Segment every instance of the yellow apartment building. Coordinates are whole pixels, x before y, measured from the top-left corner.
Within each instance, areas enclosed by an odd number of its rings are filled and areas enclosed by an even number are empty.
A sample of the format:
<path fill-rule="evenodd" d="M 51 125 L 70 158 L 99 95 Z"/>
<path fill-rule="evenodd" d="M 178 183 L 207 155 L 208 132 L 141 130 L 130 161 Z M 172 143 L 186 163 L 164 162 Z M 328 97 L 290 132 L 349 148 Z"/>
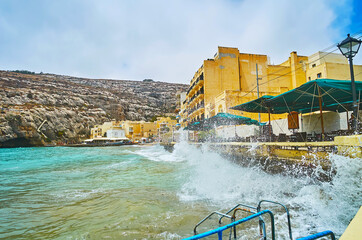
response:
<path fill-rule="evenodd" d="M 307 81 L 314 80 L 320 78 L 326 78 L 342 80 L 350 80 L 350 67 L 346 57 L 340 54 L 323 52 L 318 52 L 308 57 L 308 64 L 306 73 Z M 356 81 L 362 81 L 362 65 L 354 65 L 354 73 Z"/>
<path fill-rule="evenodd" d="M 128 121 L 122 121 L 121 123 L 122 127 L 125 131 L 126 137 L 127 137 L 133 141 L 139 141 L 143 138 L 149 138 L 157 136 L 157 127 L 156 122 L 133 121 L 126 120 Z"/>
<path fill-rule="evenodd" d="M 105 122 L 101 125 L 95 125 L 92 129 L 91 127 L 91 131 L 90 138 L 92 139 L 102 137 L 106 137 L 106 132 L 109 130 L 114 128 L 115 127 L 120 127 L 120 122 L 114 121 L 110 121 L 112 122 Z"/>
<path fill-rule="evenodd" d="M 257 77 L 259 82 L 259 96 L 268 95 L 277 95 L 300 85 L 306 78 L 302 68 L 309 59 L 303 56 L 298 56 L 296 52 L 292 52 L 288 60 L 280 65 L 270 65 L 268 55 L 239 53 L 238 48 L 218 47 L 218 51 L 214 56 L 214 58 L 205 60 L 202 66 L 198 69 L 190 83 L 190 87 L 187 92 L 186 99 L 183 112 L 187 112 L 186 120 L 188 123 L 202 120 L 213 116 L 220 112 L 225 112 L 258 119 L 258 114 L 252 113 L 246 113 L 229 109 L 231 107 L 257 98 Z M 269 120 L 267 114 L 261 114 L 261 120 L 265 121 Z"/>
<path fill-rule="evenodd" d="M 127 120 L 125 121 L 121 121 L 122 128 L 125 130 L 125 134 L 127 138 L 132 139 L 130 140 L 134 141 L 138 140 L 142 138 L 141 127 L 141 125 L 139 121 L 131 121 Z"/>
<path fill-rule="evenodd" d="M 156 121 L 157 133 L 159 134 L 163 134 L 167 132 L 172 131 L 175 129 L 177 122 L 177 120 L 172 119 L 169 117 L 158 117 Z"/>
<path fill-rule="evenodd" d="M 148 138 L 154 137 L 157 136 L 157 126 L 156 122 L 143 122 L 141 125 L 141 132 L 143 133 L 143 137 Z"/>
<path fill-rule="evenodd" d="M 343 80 L 350 80 L 350 75 L 349 66 L 345 57 L 340 54 L 318 52 L 308 57 L 304 56 L 300 56 L 295 52 L 291 52 L 289 58 L 284 62 L 278 65 L 274 65 L 270 64 L 268 56 L 260 54 L 252 54 L 240 53 L 237 48 L 219 47 L 213 59 L 204 60 L 203 64 L 196 72 L 190 82 L 190 86 L 186 94 L 186 98 L 181 104 L 181 121 L 182 127 L 188 126 L 187 124 L 209 118 L 220 112 L 224 112 L 258 119 L 258 113 L 248 113 L 229 109 L 232 107 L 257 98 L 257 81 L 259 84 L 259 96 L 268 95 L 275 96 L 297 87 L 308 81 L 320 78 L 327 78 Z M 362 65 L 355 65 L 354 68 L 356 81 L 362 81 Z M 261 121 L 264 122 L 268 121 L 268 114 L 261 114 Z M 286 118 L 285 114 L 273 115 L 273 119 L 277 119 Z"/>
<path fill-rule="evenodd" d="M 179 98 L 180 104 L 180 110 L 178 114 L 179 115 L 179 119 L 178 119 L 181 126 L 182 127 L 186 127 L 187 125 L 187 119 L 188 115 L 186 107 L 186 101 L 187 103 L 186 96 L 186 92 L 182 92 L 180 95 L 180 100 Z"/>

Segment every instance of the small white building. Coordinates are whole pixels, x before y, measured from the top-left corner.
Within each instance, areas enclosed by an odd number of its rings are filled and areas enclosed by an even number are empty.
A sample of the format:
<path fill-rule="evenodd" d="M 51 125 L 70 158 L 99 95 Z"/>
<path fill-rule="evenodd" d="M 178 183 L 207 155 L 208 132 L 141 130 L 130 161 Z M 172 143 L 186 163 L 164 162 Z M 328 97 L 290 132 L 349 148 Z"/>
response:
<path fill-rule="evenodd" d="M 107 138 L 126 138 L 125 131 L 126 130 L 120 129 L 111 129 L 107 130 L 106 134 Z"/>

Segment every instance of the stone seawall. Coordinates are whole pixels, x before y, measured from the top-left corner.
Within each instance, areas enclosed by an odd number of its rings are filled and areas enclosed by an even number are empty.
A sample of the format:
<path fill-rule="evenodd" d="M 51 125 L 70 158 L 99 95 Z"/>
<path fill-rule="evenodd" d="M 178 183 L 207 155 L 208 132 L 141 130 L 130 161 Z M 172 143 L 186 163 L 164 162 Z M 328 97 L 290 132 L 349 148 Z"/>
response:
<path fill-rule="evenodd" d="M 362 161 L 362 135 L 354 135 L 352 136 L 342 136 L 336 137 L 334 141 L 328 142 L 256 142 L 252 143 L 248 142 L 235 142 L 213 143 L 206 143 L 212 151 L 214 151 L 243 166 L 248 167 L 258 166 L 263 170 L 270 173 L 285 173 L 289 175 L 302 176 L 313 176 L 318 179 L 323 180 L 330 180 L 335 173 L 331 165 L 330 154 L 335 154 L 354 158 L 358 161 Z M 166 149 L 170 150 L 175 143 L 164 144 Z M 193 144 L 201 145 L 199 142 Z"/>

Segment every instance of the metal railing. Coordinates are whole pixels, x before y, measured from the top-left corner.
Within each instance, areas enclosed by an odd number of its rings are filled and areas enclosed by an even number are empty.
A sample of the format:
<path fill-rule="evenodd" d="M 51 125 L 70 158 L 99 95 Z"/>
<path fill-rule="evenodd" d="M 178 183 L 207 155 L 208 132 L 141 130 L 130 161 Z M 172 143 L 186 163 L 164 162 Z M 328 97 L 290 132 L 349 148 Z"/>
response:
<path fill-rule="evenodd" d="M 219 240 L 222 240 L 223 232 L 228 229 L 230 229 L 229 239 L 231 239 L 233 233 L 234 239 L 237 239 L 236 226 L 258 217 L 259 221 L 260 239 L 266 240 L 267 238 L 266 225 L 262 215 L 267 214 L 271 215 L 270 216 L 271 231 L 272 237 L 271 235 L 272 240 L 275 240 L 275 232 L 274 217 L 273 213 L 269 210 L 261 210 L 261 205 L 264 203 L 271 203 L 283 207 L 286 213 L 287 217 L 287 221 L 289 234 L 289 238 L 293 240 L 292 235 L 291 223 L 290 216 L 288 209 L 286 206 L 278 202 L 267 200 L 261 200 L 255 208 L 251 206 L 243 204 L 238 204 L 229 210 L 225 213 L 213 212 L 203 219 L 195 226 L 194 231 L 195 235 L 185 239 L 188 240 L 199 239 L 204 238 L 211 235 L 217 234 Z M 218 222 L 220 226 L 223 218 L 226 217 L 230 219 L 231 223 L 224 226 L 221 226 L 215 229 L 207 231 L 203 233 L 197 234 L 197 227 L 199 226 L 215 214 L 220 216 L 220 217 Z M 299 238 L 296 240 L 312 240 L 328 236 L 333 240 L 335 240 L 335 236 L 332 231 L 328 230 L 323 232 L 318 233 L 305 237 Z M 241 211 L 253 214 L 246 217 L 236 221 L 236 211 Z M 231 216 L 229 215 L 232 211 L 233 213 Z"/>
<path fill-rule="evenodd" d="M 329 230 L 328 230 L 326 231 L 325 231 L 311 235 L 306 237 L 299 238 L 296 240 L 312 240 L 320 238 L 326 236 L 330 236 L 332 240 L 335 240 L 335 236 L 333 232 Z"/>
<path fill-rule="evenodd" d="M 243 207 L 247 207 L 247 208 L 256 210 L 255 212 L 250 211 L 248 212 L 257 213 L 257 208 L 255 207 L 250 206 L 248 205 L 242 204 L 238 204 L 225 213 L 226 214 L 228 214 L 237 208 L 241 206 Z M 219 224 L 221 224 L 221 221 L 223 217 L 222 215 L 219 220 Z"/>
<path fill-rule="evenodd" d="M 262 211 L 236 221 L 224 226 L 196 235 L 193 236 L 185 239 L 186 240 L 194 240 L 203 238 L 212 235 L 217 234 L 218 236 L 218 240 L 222 240 L 222 236 L 224 231 L 228 229 L 233 228 L 240 224 L 244 223 L 253 219 L 261 216 L 265 214 L 269 214 L 271 220 L 271 224 L 272 240 L 275 240 L 275 234 L 274 217 L 273 213 L 269 210 L 264 210 Z"/>
<path fill-rule="evenodd" d="M 222 216 L 222 217 L 226 217 L 232 219 L 232 217 L 226 214 L 221 213 L 216 211 L 213 212 L 207 216 L 198 223 L 196 225 L 194 228 L 194 232 L 195 236 L 197 234 L 197 230 L 196 230 L 198 226 L 199 226 L 208 219 L 212 216 L 216 214 Z"/>
<path fill-rule="evenodd" d="M 292 240 L 292 233 L 290 217 L 289 212 L 286 206 L 278 202 L 267 200 L 261 200 L 258 204 L 257 209 L 258 213 L 261 209 L 261 204 L 265 202 L 271 203 L 282 206 L 285 210 L 287 215 L 288 228 L 289 232 L 289 236 L 291 240 Z"/>

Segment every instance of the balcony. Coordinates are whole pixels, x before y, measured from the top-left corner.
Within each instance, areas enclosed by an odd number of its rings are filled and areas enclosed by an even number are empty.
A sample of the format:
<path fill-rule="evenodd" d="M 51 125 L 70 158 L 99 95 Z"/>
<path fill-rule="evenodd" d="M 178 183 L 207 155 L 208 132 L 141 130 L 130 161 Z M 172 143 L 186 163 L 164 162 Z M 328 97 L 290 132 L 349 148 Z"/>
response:
<path fill-rule="evenodd" d="M 187 95 L 189 95 L 195 87 L 195 86 L 202 85 L 202 82 L 200 82 L 204 80 L 204 76 L 202 72 L 201 75 L 192 83 L 187 92 Z"/>
<path fill-rule="evenodd" d="M 189 123 L 189 125 L 194 124 L 196 122 L 200 122 L 204 120 L 205 118 L 203 113 L 201 116 L 202 117 L 196 117 L 192 119 Z"/>
<path fill-rule="evenodd" d="M 196 106 L 192 108 L 187 111 L 188 115 L 190 115 L 197 111 L 201 109 L 204 109 L 204 100 L 203 100 L 198 104 L 196 104 Z"/>
<path fill-rule="evenodd" d="M 191 104 L 195 98 L 196 100 L 200 95 L 204 94 L 204 88 L 203 87 L 193 95 L 189 100 L 189 104 Z"/>

